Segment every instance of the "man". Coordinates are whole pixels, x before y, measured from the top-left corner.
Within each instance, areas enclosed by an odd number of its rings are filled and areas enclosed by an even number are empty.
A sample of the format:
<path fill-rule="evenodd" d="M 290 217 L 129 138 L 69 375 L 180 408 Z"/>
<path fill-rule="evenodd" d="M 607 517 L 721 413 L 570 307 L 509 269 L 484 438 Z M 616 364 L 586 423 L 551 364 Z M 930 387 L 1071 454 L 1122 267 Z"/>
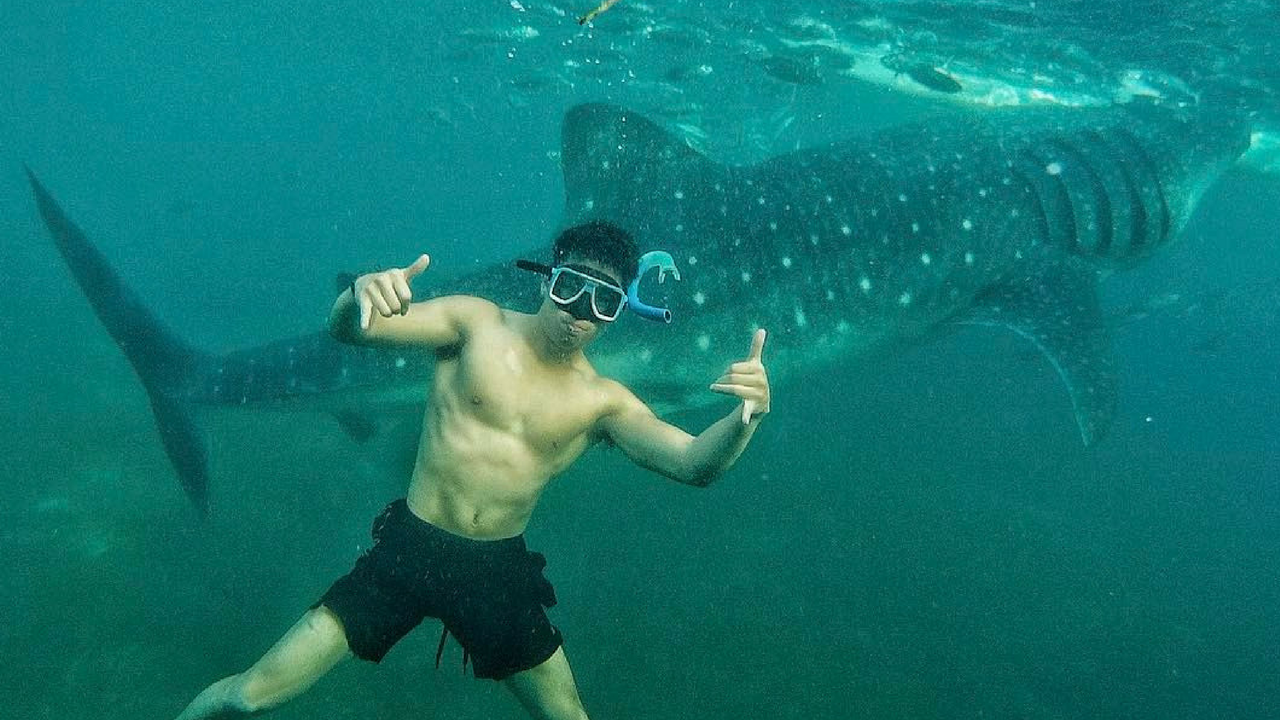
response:
<path fill-rule="evenodd" d="M 343 342 L 430 346 L 438 355 L 419 451 L 406 499 L 391 504 L 374 523 L 374 546 L 251 669 L 212 684 L 191 703 L 179 719 L 229 717 L 268 710 L 300 694 L 349 653 L 375 662 L 425 617 L 439 618 L 463 647 L 477 677 L 502 680 L 534 718 L 586 718 L 562 644 L 544 609 L 556 601 L 542 570 L 545 560 L 526 549 L 522 535 L 543 488 L 595 442 L 611 442 L 638 464 L 682 483 L 704 486 L 735 462 L 769 408 L 770 388 L 760 358 L 766 332 L 757 329 L 747 360 L 733 364 L 710 389 L 742 400 L 733 411 L 695 437 L 663 421 L 621 384 L 597 375 L 582 351 L 627 303 L 627 290 L 638 271 L 637 247 L 629 235 L 610 223 L 594 222 L 567 229 L 553 243 L 554 266 L 521 265 L 545 273 L 542 304 L 534 315 L 516 313 L 474 296 L 447 296 L 413 304 L 409 283 L 429 266 L 426 254 L 407 267 L 361 276 L 337 298 L 329 319 L 329 330 Z"/>

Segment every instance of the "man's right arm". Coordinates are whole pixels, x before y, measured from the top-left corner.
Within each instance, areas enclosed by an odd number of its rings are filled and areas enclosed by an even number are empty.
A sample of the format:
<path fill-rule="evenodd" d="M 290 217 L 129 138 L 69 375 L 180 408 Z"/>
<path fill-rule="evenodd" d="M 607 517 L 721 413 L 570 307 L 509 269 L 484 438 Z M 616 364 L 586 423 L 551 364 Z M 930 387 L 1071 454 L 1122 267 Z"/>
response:
<path fill-rule="evenodd" d="M 501 311 L 496 305 L 480 298 L 465 296 L 445 296 L 413 304 L 409 283 L 428 266 L 429 259 L 424 254 L 413 265 L 361 276 L 335 300 L 327 323 L 331 335 L 341 342 L 365 345 L 385 345 L 408 344 L 444 347 L 459 344 L 464 341 L 470 327 L 489 318 L 497 318 Z"/>

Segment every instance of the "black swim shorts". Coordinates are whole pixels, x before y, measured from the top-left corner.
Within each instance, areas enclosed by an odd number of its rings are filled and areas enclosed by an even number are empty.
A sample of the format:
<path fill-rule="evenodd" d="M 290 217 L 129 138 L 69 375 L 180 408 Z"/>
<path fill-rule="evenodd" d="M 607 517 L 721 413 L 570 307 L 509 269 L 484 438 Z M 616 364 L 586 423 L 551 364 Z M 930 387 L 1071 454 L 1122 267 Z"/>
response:
<path fill-rule="evenodd" d="M 379 662 L 392 646 L 427 617 L 438 618 L 457 639 L 472 660 L 476 678 L 501 679 L 543 663 L 562 645 L 562 635 L 550 622 L 543 609 L 555 605 L 554 589 L 544 576 L 545 557 L 526 548 L 523 536 L 494 541 L 474 540 L 445 531 L 422 520 L 411 512 L 403 499 L 391 503 L 375 520 L 372 532 L 374 543 L 357 561 L 352 571 L 336 581 L 317 603 L 330 609 L 342 622 L 352 653 L 363 659 Z"/>

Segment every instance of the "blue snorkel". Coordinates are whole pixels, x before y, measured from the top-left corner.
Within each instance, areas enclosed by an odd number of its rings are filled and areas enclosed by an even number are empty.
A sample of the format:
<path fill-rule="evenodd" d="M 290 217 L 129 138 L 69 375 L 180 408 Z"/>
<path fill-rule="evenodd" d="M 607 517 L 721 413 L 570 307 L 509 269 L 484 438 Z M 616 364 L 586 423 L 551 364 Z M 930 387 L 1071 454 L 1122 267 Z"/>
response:
<path fill-rule="evenodd" d="M 682 279 L 671 255 L 664 251 L 651 251 L 646 253 L 640 258 L 636 276 L 627 288 L 627 303 L 630 310 L 645 319 L 670 323 L 672 319 L 672 313 L 668 308 L 648 305 L 639 298 L 639 286 L 642 279 L 649 270 L 658 268 L 658 282 L 662 283 L 669 272 L 676 281 Z"/>

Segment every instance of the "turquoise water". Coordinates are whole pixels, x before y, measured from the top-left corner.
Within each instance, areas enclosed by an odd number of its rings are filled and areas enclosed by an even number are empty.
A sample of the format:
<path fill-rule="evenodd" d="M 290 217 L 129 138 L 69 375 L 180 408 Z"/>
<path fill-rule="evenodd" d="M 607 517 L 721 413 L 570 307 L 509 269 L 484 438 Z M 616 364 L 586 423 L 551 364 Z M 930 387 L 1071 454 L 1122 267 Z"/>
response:
<path fill-rule="evenodd" d="M 576 102 L 607 99 L 646 111 L 715 158 L 744 163 L 869 128 L 973 109 L 897 77 L 884 83 L 840 68 L 884 48 L 960 77 L 972 93 L 982 80 L 1105 102 L 1140 85 L 1176 104 L 1198 94 L 1245 105 L 1274 128 L 1278 17 L 1272 3 L 695 4 L 621 2 L 585 31 L 572 18 L 590 8 L 522 2 L 180 8 L 131 3 L 6 5 L 0 32 L 0 232 L 3 236 L 0 388 L 5 501 L 0 529 L 0 684 L 9 717 L 171 717 L 206 683 L 250 664 L 367 544 L 370 519 L 404 488 L 371 447 L 357 446 L 325 414 L 218 410 L 203 418 L 212 442 L 213 515 L 201 521 L 187 504 L 159 443 L 144 391 L 70 279 L 38 219 L 19 168 L 29 162 L 155 312 L 186 339 L 211 351 L 239 348 L 317 329 L 327 310 L 336 272 L 406 262 L 428 250 L 443 277 L 546 243 L 560 222 L 559 119 Z M 1081 448 L 1066 396 L 1047 362 L 1010 334 L 968 328 L 776 387 L 773 413 L 738 466 L 708 491 L 678 487 L 628 466 L 617 453 L 593 452 L 548 491 L 528 536 L 546 556 L 561 601 L 554 611 L 588 709 L 597 717 L 1272 717 L 1280 689 L 1280 652 L 1271 637 L 1280 621 L 1280 445 L 1279 183 L 1273 175 L 1237 168 L 1211 189 L 1185 233 L 1151 261 L 1102 282 L 1103 303 L 1113 321 L 1122 392 L 1114 428 L 1098 447 Z M 275 717 L 521 717 L 501 688 L 459 675 L 457 649 L 433 672 L 435 633 L 423 627 L 378 666 L 348 662 Z M 674 418 L 696 431 L 723 407 Z"/>

